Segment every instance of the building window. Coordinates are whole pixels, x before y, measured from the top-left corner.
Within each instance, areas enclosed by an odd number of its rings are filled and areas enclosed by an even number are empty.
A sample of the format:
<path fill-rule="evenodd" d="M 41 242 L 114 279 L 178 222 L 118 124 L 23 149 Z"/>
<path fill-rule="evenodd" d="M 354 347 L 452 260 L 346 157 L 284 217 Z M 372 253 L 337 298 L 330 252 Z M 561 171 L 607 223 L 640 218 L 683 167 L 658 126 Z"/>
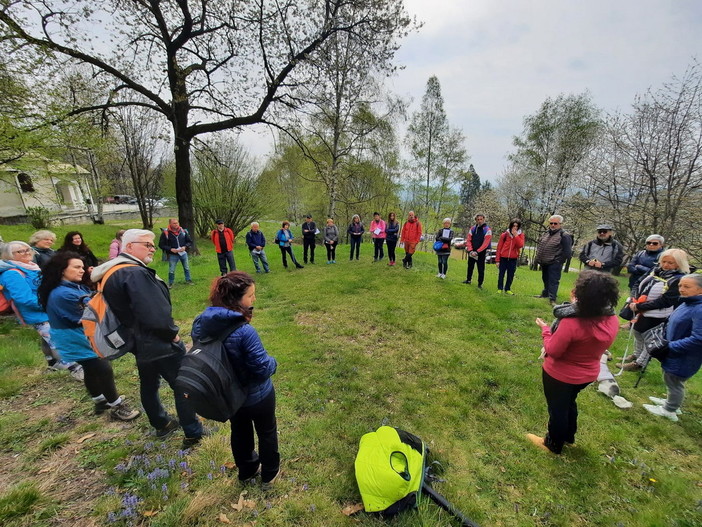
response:
<path fill-rule="evenodd" d="M 35 191 L 33 183 L 31 178 L 28 174 L 24 173 L 20 173 L 17 177 L 20 188 L 22 192 L 33 192 Z"/>

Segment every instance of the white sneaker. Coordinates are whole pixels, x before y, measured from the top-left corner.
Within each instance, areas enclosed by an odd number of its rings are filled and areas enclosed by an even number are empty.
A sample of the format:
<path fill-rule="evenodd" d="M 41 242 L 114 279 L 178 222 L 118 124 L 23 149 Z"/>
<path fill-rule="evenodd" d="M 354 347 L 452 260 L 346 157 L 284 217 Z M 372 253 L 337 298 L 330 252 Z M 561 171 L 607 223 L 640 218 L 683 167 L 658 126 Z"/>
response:
<path fill-rule="evenodd" d="M 446 275 L 445 274 L 441 274 L 440 278 L 442 279 L 446 279 Z"/>
<path fill-rule="evenodd" d="M 442 276 L 442 274 L 440 273 L 436 275 L 437 278 L 441 278 Z"/>
<path fill-rule="evenodd" d="M 659 406 L 663 406 L 667 403 L 666 399 L 659 398 L 651 396 L 649 396 L 649 400 L 655 404 Z M 681 415 L 682 411 L 679 409 L 677 409 L 676 412 L 677 415 Z"/>
<path fill-rule="evenodd" d="M 666 411 L 662 406 L 645 404 L 642 406 L 649 412 L 653 414 L 658 416 L 665 417 L 674 422 L 677 422 L 679 419 L 675 412 Z"/>
<path fill-rule="evenodd" d="M 75 365 L 69 368 L 70 375 L 76 380 L 82 382 L 84 379 L 84 372 L 82 366 L 78 364 L 75 364 Z"/>

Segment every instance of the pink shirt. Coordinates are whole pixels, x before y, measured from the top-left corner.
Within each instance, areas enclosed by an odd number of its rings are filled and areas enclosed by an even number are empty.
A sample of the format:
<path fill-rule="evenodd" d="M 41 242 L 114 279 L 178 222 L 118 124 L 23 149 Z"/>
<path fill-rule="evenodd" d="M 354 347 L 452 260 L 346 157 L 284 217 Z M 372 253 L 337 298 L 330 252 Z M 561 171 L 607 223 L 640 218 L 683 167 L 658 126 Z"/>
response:
<path fill-rule="evenodd" d="M 549 326 L 542 327 L 542 334 L 546 355 L 542 368 L 552 377 L 562 382 L 570 384 L 582 384 L 595 381 L 600 371 L 600 359 L 603 353 L 614 341 L 619 329 L 618 319 L 615 315 L 590 318 L 562 318 L 556 331 L 552 334 Z"/>
<path fill-rule="evenodd" d="M 386 227 L 386 223 L 382 219 L 377 222 L 375 220 L 371 220 L 369 229 L 371 233 L 371 238 L 386 238 L 386 233 L 385 231 Z M 376 235 L 374 231 L 377 229 L 380 229 L 380 233 Z"/>

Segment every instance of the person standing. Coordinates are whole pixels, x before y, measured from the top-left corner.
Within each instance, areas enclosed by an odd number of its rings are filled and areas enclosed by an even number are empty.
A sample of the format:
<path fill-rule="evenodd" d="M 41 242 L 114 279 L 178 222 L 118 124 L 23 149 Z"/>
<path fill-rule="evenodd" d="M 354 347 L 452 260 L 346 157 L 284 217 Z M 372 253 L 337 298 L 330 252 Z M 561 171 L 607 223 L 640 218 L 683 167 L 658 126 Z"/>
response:
<path fill-rule="evenodd" d="M 592 271 L 582 271 L 576 281 L 572 297 L 575 307 L 574 316 L 561 319 L 555 332 L 539 317 L 535 322 L 540 327 L 544 345 L 542 376 L 543 391 L 547 404 L 549 417 L 547 433 L 544 437 L 527 433 L 527 438 L 538 447 L 559 455 L 565 443 L 574 444 L 577 430 L 578 411 L 576 399 L 580 391 L 596 380 L 600 372 L 600 360 L 603 354 L 616 338 L 619 328 L 614 309 L 618 300 L 618 282 L 608 274 Z"/>
<path fill-rule="evenodd" d="M 192 240 L 187 230 L 181 227 L 177 218 L 170 218 L 168 229 L 162 229 L 162 233 L 159 241 L 159 247 L 166 255 L 169 263 L 168 282 L 168 287 L 171 288 L 175 280 L 175 270 L 179 261 L 182 265 L 184 270 L 185 280 L 187 284 L 192 285 L 192 281 L 190 272 L 188 255 L 187 251 L 192 245 Z"/>
<path fill-rule="evenodd" d="M 396 261 L 395 251 L 397 244 L 399 235 L 400 225 L 396 218 L 396 214 L 394 212 L 390 212 L 388 216 L 388 220 L 386 224 L 386 241 L 389 261 L 387 266 L 394 266 Z"/>
<path fill-rule="evenodd" d="M 281 253 L 283 265 L 286 270 L 288 267 L 286 255 L 289 255 L 291 260 L 298 269 L 305 267 L 298 263 L 292 250 L 291 242 L 294 237 L 289 228 L 291 224 L 287 221 L 283 221 L 280 229 L 277 231 L 275 240 L 279 246 Z"/>
<path fill-rule="evenodd" d="M 224 338 L 222 343 L 235 373 L 247 382 L 248 392 L 247 397 L 241 408 L 231 418 L 231 449 L 238 472 L 238 479 L 242 484 L 251 483 L 260 475 L 263 489 L 269 488 L 280 475 L 280 459 L 275 408 L 276 404 L 275 390 L 271 378 L 277 368 L 277 362 L 265 349 L 256 330 L 250 324 L 253 314 L 253 305 L 256 300 L 256 290 L 254 280 L 246 273 L 238 271 L 216 279 L 211 289 L 210 304 L 194 321 L 192 331 L 193 337 L 201 340 L 205 337 L 219 337 L 238 322 L 245 322 Z M 255 447 L 254 430 L 258 441 L 258 452 Z"/>
<path fill-rule="evenodd" d="M 521 229 L 521 221 L 518 219 L 513 219 L 510 223 L 507 230 L 500 235 L 496 251 L 496 263 L 498 267 L 498 294 L 503 292 L 509 295 L 513 295 L 511 288 L 518 262 L 519 255 L 521 250 L 525 244 L 525 236 Z M 506 274 L 506 282 L 504 280 Z"/>
<path fill-rule="evenodd" d="M 374 243 L 374 262 L 380 262 L 384 257 L 383 247 L 386 237 L 386 225 L 378 212 L 374 212 L 372 221 L 371 221 L 369 229 Z"/>
<path fill-rule="evenodd" d="M 39 230 L 30 236 L 29 243 L 35 253 L 33 257 L 34 262 L 42 268 L 46 265 L 56 252 L 52 248 L 52 247 L 56 240 L 56 236 L 53 232 L 46 230 Z"/>
<path fill-rule="evenodd" d="M 562 229 L 563 217 L 559 215 L 554 215 L 549 218 L 549 228 L 538 241 L 535 262 L 541 266 L 543 287 L 542 293 L 536 298 L 548 298 L 551 304 L 555 304 L 557 296 L 563 264 L 572 254 L 572 237 Z"/>
<path fill-rule="evenodd" d="M 262 264 L 265 273 L 269 273 L 270 271 L 264 248 L 266 244 L 265 236 L 261 230 L 258 222 L 252 222 L 250 231 L 246 234 L 246 242 L 252 258 L 257 273 L 261 273 L 261 269 L 259 265 L 259 259 Z"/>
<path fill-rule="evenodd" d="M 597 226 L 597 237 L 585 245 L 581 251 L 579 258 L 586 268 L 603 272 L 612 273 L 620 268 L 624 257 L 624 250 L 622 245 L 617 241 L 613 239 L 613 230 L 611 226 L 607 224 L 601 224 Z"/>
<path fill-rule="evenodd" d="M 352 216 L 352 220 L 347 229 L 350 239 L 350 260 L 353 260 L 354 252 L 355 251 L 356 260 L 359 260 L 360 246 L 363 234 L 365 230 L 358 214 Z"/>
<path fill-rule="evenodd" d="M 312 216 L 308 214 L 306 217 L 306 221 L 302 224 L 303 242 L 303 260 L 304 264 L 308 264 L 308 248 L 309 250 L 309 263 L 314 264 L 314 254 L 316 246 L 316 235 L 318 232 L 316 224 L 312 219 Z"/>
<path fill-rule="evenodd" d="M 108 259 L 110 260 L 118 256 L 121 251 L 121 243 L 122 237 L 125 231 L 124 229 L 121 229 L 116 232 L 115 238 L 111 242 L 109 250 L 109 254 Z"/>
<path fill-rule="evenodd" d="M 327 252 L 327 264 L 335 264 L 335 253 L 339 238 L 339 232 L 338 228 L 334 223 L 333 219 L 328 218 L 323 233 L 324 242 Z"/>
<path fill-rule="evenodd" d="M 660 255 L 664 249 L 665 241 L 664 237 L 657 234 L 653 234 L 646 237 L 645 249 L 637 252 L 627 266 L 627 269 L 630 274 L 628 285 L 632 296 L 636 296 L 637 287 L 640 281 L 649 274 L 654 268 L 659 259 Z"/>
<path fill-rule="evenodd" d="M 233 248 L 235 240 L 235 235 L 231 228 L 225 227 L 223 219 L 216 219 L 216 229 L 211 231 L 211 239 L 215 248 L 219 265 L 221 276 L 224 276 L 227 272 L 227 264 L 229 267 L 229 271 L 235 271 L 236 267 L 233 254 Z"/>
<path fill-rule="evenodd" d="M 448 260 L 451 253 L 451 242 L 454 237 L 454 232 L 451 228 L 452 218 L 445 218 L 443 221 L 443 228 L 436 233 L 436 242 L 441 242 L 442 244 L 439 249 L 435 250 L 438 260 L 438 278 L 445 279 L 448 268 Z"/>
<path fill-rule="evenodd" d="M 475 217 L 476 224 L 469 229 L 467 236 L 465 249 L 468 255 L 467 279 L 462 283 L 471 284 L 474 270 L 477 263 L 478 281 L 478 288 L 482 289 L 485 271 L 485 264 L 488 248 L 490 250 L 492 234 L 490 227 L 485 222 L 485 218 L 483 214 L 477 214 Z"/>
<path fill-rule="evenodd" d="M 406 270 L 412 268 L 413 262 L 412 263 L 413 254 L 415 253 L 417 244 L 421 241 L 422 231 L 422 225 L 414 211 L 408 211 L 408 218 L 402 228 L 401 237 L 401 241 L 404 245 L 405 256 L 403 259 L 403 266 Z"/>
<path fill-rule="evenodd" d="M 118 257 L 95 268 L 91 275 L 93 282 L 98 282 L 110 274 L 103 284 L 104 299 L 124 328 L 132 334 L 134 341 L 132 352 L 135 356 L 139 376 L 141 402 L 151 425 L 156 429 L 156 438 L 166 438 L 181 426 L 185 434 L 183 448 L 190 448 L 199 443 L 203 436 L 203 428 L 192 406 L 182 392 L 176 388 L 175 381 L 186 349 L 178 334 L 179 328 L 174 323 L 169 289 L 162 279 L 149 267 L 156 249 L 153 232 L 139 229 L 128 229 L 123 236 L 122 252 Z M 178 419 L 169 416 L 158 397 L 161 377 L 167 382 L 173 391 Z"/>

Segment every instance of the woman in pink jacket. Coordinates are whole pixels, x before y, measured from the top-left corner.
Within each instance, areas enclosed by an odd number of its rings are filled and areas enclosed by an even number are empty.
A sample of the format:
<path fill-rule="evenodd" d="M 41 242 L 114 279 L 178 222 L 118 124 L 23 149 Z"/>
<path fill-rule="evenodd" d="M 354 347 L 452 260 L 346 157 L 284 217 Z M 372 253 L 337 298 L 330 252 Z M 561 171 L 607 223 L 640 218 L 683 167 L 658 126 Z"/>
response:
<path fill-rule="evenodd" d="M 557 329 L 552 330 L 540 317 L 535 320 L 541 328 L 544 346 L 544 359 L 542 375 L 543 388 L 549 413 L 548 431 L 545 437 L 527 433 L 527 438 L 538 447 L 559 455 L 565 443 L 574 444 L 578 413 L 576 399 L 580 391 L 597 379 L 600 369 L 600 357 L 615 339 L 619 328 L 614 309 L 619 299 L 618 282 L 610 274 L 588 270 L 580 273 L 572 293 L 574 305 L 572 316 L 560 319 Z"/>
<path fill-rule="evenodd" d="M 524 234 L 521 230 L 521 221 L 518 219 L 513 219 L 510 223 L 508 229 L 501 234 L 497 246 L 495 263 L 498 265 L 498 294 L 503 292 L 509 295 L 513 295 L 511 288 L 518 262 L 519 254 L 525 243 L 525 238 Z M 507 276 L 506 282 L 504 282 L 505 272 Z"/>
<path fill-rule="evenodd" d="M 374 243 L 374 262 L 380 262 L 384 257 L 383 245 L 386 237 L 386 224 L 378 212 L 374 212 L 373 217 L 374 219 L 371 221 L 369 229 Z"/>

